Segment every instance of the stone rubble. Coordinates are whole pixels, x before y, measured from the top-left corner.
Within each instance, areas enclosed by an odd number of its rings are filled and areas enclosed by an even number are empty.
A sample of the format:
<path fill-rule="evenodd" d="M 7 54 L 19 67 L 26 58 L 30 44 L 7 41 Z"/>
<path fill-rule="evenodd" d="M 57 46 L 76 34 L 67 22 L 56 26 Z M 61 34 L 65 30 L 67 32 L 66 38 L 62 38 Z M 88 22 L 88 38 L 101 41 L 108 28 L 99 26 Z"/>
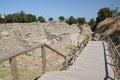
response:
<path fill-rule="evenodd" d="M 87 25 L 86 24 L 78 27 L 78 26 L 74 24 L 72 25 L 68 25 L 67 23 L 63 22 L 50 22 L 46 23 L 16 23 L 0 24 L 0 56 L 7 55 L 13 53 L 22 51 L 28 49 L 33 46 L 37 45 L 43 42 L 48 44 L 52 46 L 56 49 L 60 51 L 65 55 L 69 54 L 72 50 L 71 50 L 66 47 L 72 47 L 69 45 L 72 45 L 76 47 L 80 44 L 80 42 L 86 39 L 88 38 L 86 37 L 90 37 L 92 36 L 92 32 L 89 26 Z M 36 57 L 40 57 L 40 53 L 41 51 L 37 49 L 37 50 L 29 52 L 28 53 L 27 55 L 31 57 L 33 57 L 29 59 L 36 59 Z M 53 56 L 56 57 L 55 55 L 48 55 L 47 58 L 52 60 Z M 52 51 L 50 51 L 48 49 L 47 54 L 48 54 Z M 19 64 L 23 66 L 23 63 L 19 63 Z M 60 60 L 57 62 L 61 62 Z M 59 64 L 60 63 L 55 63 L 57 64 Z M 56 62 L 52 62 L 54 63 Z"/>

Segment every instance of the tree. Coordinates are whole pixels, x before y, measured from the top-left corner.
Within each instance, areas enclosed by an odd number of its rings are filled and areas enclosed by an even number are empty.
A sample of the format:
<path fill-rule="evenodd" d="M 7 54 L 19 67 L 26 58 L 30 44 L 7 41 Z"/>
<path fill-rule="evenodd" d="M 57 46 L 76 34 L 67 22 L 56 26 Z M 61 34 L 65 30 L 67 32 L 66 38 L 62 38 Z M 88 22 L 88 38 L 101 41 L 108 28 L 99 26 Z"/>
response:
<path fill-rule="evenodd" d="M 24 23 L 25 21 L 25 17 L 26 15 L 24 11 L 20 11 L 19 14 L 19 22 Z"/>
<path fill-rule="evenodd" d="M 12 14 L 8 14 L 5 18 L 7 23 L 12 23 L 13 22 L 13 18 Z"/>
<path fill-rule="evenodd" d="M 13 16 L 13 20 L 14 22 L 18 22 L 18 17 L 17 13 L 14 13 Z"/>
<path fill-rule="evenodd" d="M 92 29 L 95 24 L 95 20 L 92 18 L 88 23 L 88 25 L 90 25 L 91 27 Z"/>
<path fill-rule="evenodd" d="M 29 14 L 25 14 L 24 18 L 25 20 L 25 22 L 36 22 L 37 20 L 35 15 Z"/>
<path fill-rule="evenodd" d="M 82 24 L 86 23 L 86 21 L 84 17 L 82 18 L 78 17 L 80 18 L 77 18 L 77 23 L 80 25 L 84 25 Z"/>
<path fill-rule="evenodd" d="M 61 22 L 65 20 L 64 16 L 59 16 L 59 19 Z"/>
<path fill-rule="evenodd" d="M 36 15 L 32 15 L 32 22 L 36 22 L 37 20 Z"/>
<path fill-rule="evenodd" d="M 54 20 L 53 19 L 51 16 L 49 19 L 50 22 Z"/>
<path fill-rule="evenodd" d="M 43 23 L 44 21 L 45 23 L 45 19 L 41 16 L 39 16 L 38 19 L 38 21 Z"/>
<path fill-rule="evenodd" d="M 2 18 L 0 14 L 0 23 L 2 23 Z"/>
<path fill-rule="evenodd" d="M 21 11 L 16 13 L 5 15 L 4 14 L 5 19 L 4 17 L 3 22 L 9 23 L 16 22 L 21 23 L 32 22 L 36 22 L 36 20 L 37 20 L 35 15 L 30 14 L 26 14 L 24 11 Z"/>
<path fill-rule="evenodd" d="M 111 15 L 114 17 L 118 16 L 119 14 L 119 7 L 115 7 L 114 9 L 112 8 L 111 10 L 113 14 Z"/>
<path fill-rule="evenodd" d="M 3 20 L 1 13 L 0 16 L 0 23 L 3 23 L 4 22 L 4 18 Z"/>
<path fill-rule="evenodd" d="M 98 23 L 109 17 L 112 17 L 113 13 L 110 9 L 111 8 L 104 7 L 106 8 L 102 8 L 98 11 L 97 15 L 98 13 L 96 20 L 97 24 Z"/>
<path fill-rule="evenodd" d="M 117 16 L 120 16 L 120 12 L 119 13 L 118 11 Z"/>
<path fill-rule="evenodd" d="M 76 19 L 72 16 L 70 16 L 69 19 L 66 20 L 66 21 L 69 25 L 76 24 Z"/>

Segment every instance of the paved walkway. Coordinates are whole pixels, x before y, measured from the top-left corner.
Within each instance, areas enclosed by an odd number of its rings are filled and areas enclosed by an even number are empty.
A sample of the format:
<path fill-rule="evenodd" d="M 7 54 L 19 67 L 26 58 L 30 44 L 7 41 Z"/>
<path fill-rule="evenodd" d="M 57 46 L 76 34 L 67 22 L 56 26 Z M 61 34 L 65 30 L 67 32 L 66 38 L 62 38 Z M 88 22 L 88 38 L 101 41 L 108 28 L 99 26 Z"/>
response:
<path fill-rule="evenodd" d="M 89 42 L 85 48 L 79 56 L 75 62 L 69 69 L 65 71 L 51 72 L 45 74 L 40 78 L 37 80 L 116 80 L 114 79 L 114 75 L 111 65 L 110 67 L 111 60 L 109 56 L 108 56 L 109 54 L 107 50 L 107 44 L 105 42 L 99 41 L 89 41 Z"/>

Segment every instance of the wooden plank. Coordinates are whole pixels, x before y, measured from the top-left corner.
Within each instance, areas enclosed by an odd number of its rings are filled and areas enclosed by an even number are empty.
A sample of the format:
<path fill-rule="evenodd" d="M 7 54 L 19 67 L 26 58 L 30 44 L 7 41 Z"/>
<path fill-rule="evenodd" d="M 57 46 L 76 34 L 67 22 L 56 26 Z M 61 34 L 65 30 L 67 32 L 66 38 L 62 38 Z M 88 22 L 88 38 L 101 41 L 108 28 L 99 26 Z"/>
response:
<path fill-rule="evenodd" d="M 45 46 L 43 46 L 41 47 L 42 55 L 42 73 L 43 75 L 46 71 L 46 55 L 45 50 Z"/>
<path fill-rule="evenodd" d="M 110 53 L 107 50 L 107 45 L 105 46 L 105 50 L 102 43 L 102 41 L 90 41 L 76 60 L 74 64 L 66 70 L 55 72 L 50 72 L 45 74 L 38 79 L 39 80 L 117 80 L 115 79 L 114 78 L 114 73 L 112 68 L 111 65 L 107 64 L 109 63 L 111 62 L 111 61 L 110 57 L 106 56 L 106 60 L 107 58 L 106 62 L 104 58 L 105 55 L 103 54 L 107 54 L 106 55 Z M 107 69 L 109 76 L 105 75 L 107 74 L 106 69 Z M 108 65 L 106 67 L 105 64 L 106 64 Z"/>
<path fill-rule="evenodd" d="M 17 59 L 13 58 L 11 59 L 10 60 L 10 65 L 12 77 L 13 79 L 11 80 L 19 80 L 18 75 L 17 67 L 16 60 Z"/>

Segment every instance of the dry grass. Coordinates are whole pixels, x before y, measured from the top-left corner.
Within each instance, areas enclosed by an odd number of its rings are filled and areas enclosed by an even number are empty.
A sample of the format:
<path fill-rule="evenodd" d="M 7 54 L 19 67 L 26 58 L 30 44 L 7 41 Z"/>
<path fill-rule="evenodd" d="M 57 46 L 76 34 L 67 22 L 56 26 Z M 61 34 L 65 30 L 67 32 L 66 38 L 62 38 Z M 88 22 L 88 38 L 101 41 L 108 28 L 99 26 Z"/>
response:
<path fill-rule="evenodd" d="M 70 44 L 66 46 L 66 49 L 69 49 L 74 50 L 75 48 L 76 47 L 72 44 Z"/>
<path fill-rule="evenodd" d="M 0 69 L 0 79 L 3 80 L 11 80 L 11 74 L 10 76 L 11 72 L 10 74 L 10 69 Z"/>
<path fill-rule="evenodd" d="M 42 75 L 40 74 L 42 74 L 40 70 L 36 70 L 32 71 L 27 69 L 18 69 L 19 77 L 20 80 L 33 80 L 38 77 Z M 3 70 L 5 69 L 0 69 L 0 80 L 12 80 L 10 69 L 7 69 Z"/>

